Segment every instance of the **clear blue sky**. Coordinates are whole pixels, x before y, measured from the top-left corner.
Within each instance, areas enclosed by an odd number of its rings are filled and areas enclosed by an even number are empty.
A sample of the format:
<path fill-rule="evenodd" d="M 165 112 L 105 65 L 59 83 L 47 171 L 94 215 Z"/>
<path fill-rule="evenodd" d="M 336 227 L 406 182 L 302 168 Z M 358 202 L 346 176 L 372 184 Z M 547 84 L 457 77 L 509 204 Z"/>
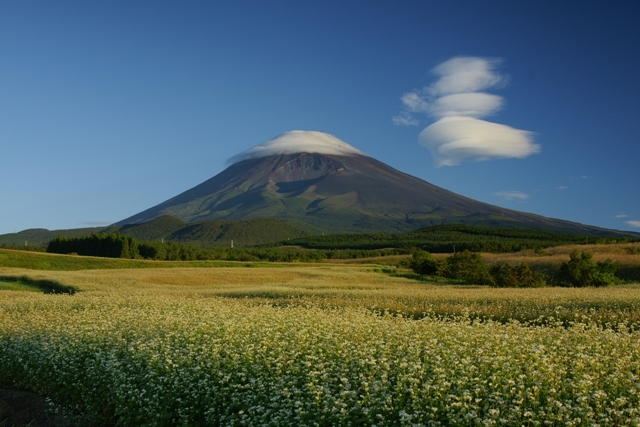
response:
<path fill-rule="evenodd" d="M 395 168 L 468 197 L 509 208 L 614 229 L 640 231 L 640 2 L 559 1 L 349 2 L 268 1 L 188 2 L 140 1 L 2 1 L 0 9 L 0 234 L 31 228 L 59 229 L 103 225 L 119 221 L 185 191 L 222 171 L 231 156 L 293 129 L 327 132 Z M 482 112 L 462 113 L 470 127 L 481 120 L 480 154 L 463 150 L 455 156 L 438 156 L 439 139 L 423 140 L 424 129 L 458 114 L 471 103 Z M 441 89 L 450 76 L 467 76 L 464 65 L 442 66 L 457 58 L 479 66 L 472 69 L 490 78 L 468 88 Z M 516 133 L 522 138 L 512 153 L 486 152 L 494 131 L 504 130 L 507 146 Z M 453 114 L 440 108 L 453 102 Z"/>

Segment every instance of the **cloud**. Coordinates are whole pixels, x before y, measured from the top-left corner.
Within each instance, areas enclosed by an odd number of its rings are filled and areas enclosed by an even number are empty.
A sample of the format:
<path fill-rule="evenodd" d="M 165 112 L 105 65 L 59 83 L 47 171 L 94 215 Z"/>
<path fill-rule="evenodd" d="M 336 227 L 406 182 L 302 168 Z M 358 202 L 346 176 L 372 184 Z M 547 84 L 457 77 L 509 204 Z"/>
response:
<path fill-rule="evenodd" d="M 508 126 L 489 122 L 469 117 L 445 117 L 423 130 L 419 136 L 419 143 L 428 148 L 434 159 L 436 166 L 452 166 L 468 160 L 481 161 L 497 158 L 522 158 L 539 151 L 540 147 L 532 142 L 532 136 L 530 132 L 514 129 Z"/>
<path fill-rule="evenodd" d="M 517 200 L 521 201 L 528 200 L 530 196 L 528 194 L 518 191 L 500 191 L 502 192 L 497 192 L 493 194 L 504 200 Z"/>
<path fill-rule="evenodd" d="M 618 214 L 614 217 L 617 218 L 627 218 L 628 216 L 627 214 L 621 213 L 619 214 Z"/>
<path fill-rule="evenodd" d="M 426 113 L 436 118 L 451 116 L 460 116 L 483 117 L 494 113 L 501 109 L 504 103 L 503 98 L 497 95 L 475 92 L 457 93 L 444 95 L 440 97 L 433 97 L 428 95 L 429 89 L 427 88 L 418 91 L 409 92 L 402 95 L 401 100 L 404 106 L 408 110 L 400 114 L 410 115 L 410 113 Z"/>
<path fill-rule="evenodd" d="M 498 59 L 494 59 L 477 57 L 455 57 L 437 66 L 433 69 L 433 73 L 441 77 L 428 88 L 429 93 L 435 96 L 438 96 L 455 93 L 475 92 L 497 86 L 501 86 L 507 83 L 508 78 L 499 74 L 495 69 L 500 65 L 502 61 Z"/>
<path fill-rule="evenodd" d="M 626 224 L 632 227 L 636 228 L 640 228 L 640 221 L 635 220 L 631 220 L 629 221 L 625 221 Z"/>
<path fill-rule="evenodd" d="M 409 92 L 404 94 L 401 98 L 401 100 L 405 107 L 411 112 L 428 112 L 430 109 L 430 102 L 424 96 L 419 93 L 415 92 Z"/>
<path fill-rule="evenodd" d="M 556 190 L 564 190 L 568 188 L 568 186 L 560 186 L 556 187 Z"/>
<path fill-rule="evenodd" d="M 430 114 L 437 117 L 458 116 L 481 117 L 492 114 L 500 109 L 503 104 L 503 98 L 499 96 L 483 93 L 461 93 L 448 95 L 438 98 L 428 106 Z"/>
<path fill-rule="evenodd" d="M 266 157 L 272 155 L 302 153 L 302 152 L 313 153 L 341 155 L 365 155 L 364 153 L 343 141 L 329 134 L 315 131 L 305 131 L 295 130 L 279 135 L 279 136 L 236 155 L 227 160 L 227 164 L 231 165 L 247 159 Z"/>
<path fill-rule="evenodd" d="M 440 78 L 430 85 L 403 94 L 401 98 L 405 110 L 391 119 L 395 125 L 417 125 L 418 121 L 413 114 L 425 114 L 438 120 L 420 132 L 419 142 L 431 151 L 436 167 L 457 165 L 464 161 L 479 161 L 497 158 L 523 158 L 540 151 L 540 146 L 534 143 L 534 133 L 479 119 L 499 111 L 504 106 L 504 99 L 500 96 L 479 91 L 491 88 L 501 87 L 507 84 L 509 78 L 497 72 L 496 68 L 501 64 L 501 60 L 477 57 L 455 57 L 435 67 L 432 72 Z"/>
<path fill-rule="evenodd" d="M 415 126 L 419 125 L 419 121 L 410 114 L 406 112 L 402 112 L 396 116 L 392 118 L 393 123 L 397 125 L 408 126 Z"/>

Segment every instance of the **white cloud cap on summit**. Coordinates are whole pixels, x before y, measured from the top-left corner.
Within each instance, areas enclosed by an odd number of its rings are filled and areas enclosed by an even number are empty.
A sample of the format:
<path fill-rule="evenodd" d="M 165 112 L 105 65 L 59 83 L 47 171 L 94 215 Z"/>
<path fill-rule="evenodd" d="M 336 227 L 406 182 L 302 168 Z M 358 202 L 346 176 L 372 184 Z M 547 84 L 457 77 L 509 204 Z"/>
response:
<path fill-rule="evenodd" d="M 230 165 L 248 159 L 265 157 L 273 155 L 301 153 L 312 153 L 342 155 L 365 155 L 364 153 L 343 141 L 329 134 L 316 131 L 307 131 L 295 130 L 280 135 L 262 144 L 256 146 L 234 156 L 226 162 Z"/>
<path fill-rule="evenodd" d="M 452 166 L 468 160 L 482 161 L 494 158 L 522 158 L 539 151 L 540 147 L 532 142 L 532 133 L 525 131 L 514 129 L 508 126 L 489 122 L 469 117 L 445 117 L 424 129 L 419 136 L 419 143 L 428 148 L 433 156 L 436 166 Z"/>
<path fill-rule="evenodd" d="M 414 125 L 418 124 L 412 113 L 423 113 L 438 119 L 420 133 L 419 142 L 430 150 L 436 166 L 452 166 L 468 160 L 480 161 L 495 158 L 522 158 L 540 151 L 540 146 L 534 143 L 532 132 L 515 129 L 505 125 L 484 121 L 479 118 L 495 113 L 503 107 L 504 101 L 501 96 L 480 92 L 485 89 L 504 86 L 509 79 L 495 70 L 501 64 L 501 60 L 477 57 L 455 57 L 435 67 L 432 72 L 440 78 L 430 85 L 404 94 L 401 98 L 405 110 L 391 120 L 397 125 Z"/>

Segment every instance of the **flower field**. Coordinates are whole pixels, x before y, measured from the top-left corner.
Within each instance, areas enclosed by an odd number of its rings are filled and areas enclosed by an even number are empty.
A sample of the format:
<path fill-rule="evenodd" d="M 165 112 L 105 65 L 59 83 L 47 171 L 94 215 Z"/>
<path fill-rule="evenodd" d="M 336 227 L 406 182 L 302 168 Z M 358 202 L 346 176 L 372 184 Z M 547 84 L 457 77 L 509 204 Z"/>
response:
<path fill-rule="evenodd" d="M 325 267 L 321 269 L 272 269 L 271 277 L 264 269 L 142 271 L 66 272 L 48 276 L 81 289 L 76 295 L 49 295 L 16 291 L 0 291 L 0 383 L 36 391 L 83 416 L 83 424 L 137 426 L 210 425 L 320 426 L 537 425 L 589 426 L 640 425 L 640 333 L 628 327 L 623 315 L 608 326 L 589 321 L 588 314 L 619 306 L 625 297 L 632 315 L 637 310 L 640 287 L 613 289 L 609 300 L 603 290 L 554 293 L 548 304 L 562 302 L 586 307 L 581 322 L 566 323 L 552 318 L 542 324 L 472 319 L 467 314 L 446 316 L 400 316 L 371 309 L 370 302 L 394 296 L 410 302 L 412 290 L 425 305 L 431 293 L 433 300 L 465 301 L 459 292 L 469 291 L 468 303 L 496 305 L 514 300 L 510 310 L 535 310 L 528 305 L 546 306 L 538 290 L 501 291 L 492 299 L 485 289 L 459 289 L 445 286 L 419 285 L 361 268 Z M 273 304 L 267 295 L 275 295 L 278 301 L 287 292 L 296 295 L 291 304 Z"/>

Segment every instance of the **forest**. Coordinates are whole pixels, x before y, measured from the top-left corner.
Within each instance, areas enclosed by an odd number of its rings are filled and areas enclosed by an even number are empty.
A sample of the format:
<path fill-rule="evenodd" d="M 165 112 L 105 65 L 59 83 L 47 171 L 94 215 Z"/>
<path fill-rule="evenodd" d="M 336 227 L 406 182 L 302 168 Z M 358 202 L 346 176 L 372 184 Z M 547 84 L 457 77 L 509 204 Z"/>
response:
<path fill-rule="evenodd" d="M 516 252 L 528 249 L 539 250 L 560 245 L 598 243 L 630 243 L 630 238 L 614 238 L 546 232 L 536 230 L 460 225 L 439 225 L 404 233 L 346 234 L 307 237 L 263 245 L 237 248 L 225 247 L 207 248 L 191 244 L 159 240 L 138 241 L 132 236 L 119 233 L 93 233 L 87 236 L 77 237 L 59 236 L 49 241 L 46 252 L 117 258 L 163 260 L 169 261 L 214 260 L 288 262 L 313 262 L 328 259 L 351 259 L 410 254 L 418 250 L 434 253 L 452 253 L 466 251 L 495 253 Z"/>
<path fill-rule="evenodd" d="M 407 254 L 408 250 L 398 249 L 348 249 L 310 250 L 298 247 L 281 247 L 273 246 L 232 248 L 228 247 L 205 248 L 193 245 L 174 242 L 143 241 L 139 242 L 130 236 L 114 233 L 108 234 L 94 234 L 82 237 L 67 237 L 59 236 L 51 240 L 47 248 L 47 252 L 51 253 L 133 259 L 140 258 L 145 259 L 167 261 L 217 260 L 236 261 L 300 262 L 315 262 L 327 259 L 350 259 Z"/>

